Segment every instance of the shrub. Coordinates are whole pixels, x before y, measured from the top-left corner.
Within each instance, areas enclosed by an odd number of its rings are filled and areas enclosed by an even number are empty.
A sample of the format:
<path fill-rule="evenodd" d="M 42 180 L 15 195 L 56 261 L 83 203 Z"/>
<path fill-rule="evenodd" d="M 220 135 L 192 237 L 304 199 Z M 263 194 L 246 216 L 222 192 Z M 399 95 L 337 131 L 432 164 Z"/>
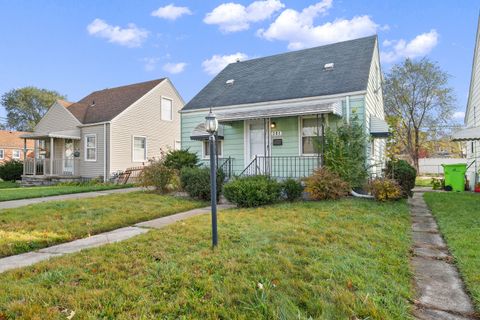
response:
<path fill-rule="evenodd" d="M 325 136 L 324 161 L 325 166 L 338 175 L 345 181 L 349 183 L 351 187 L 361 187 L 365 184 L 368 174 L 366 164 L 366 155 L 365 151 L 367 139 L 364 128 L 355 116 L 349 124 L 343 124 L 334 131 L 327 128 Z"/>
<path fill-rule="evenodd" d="M 314 200 L 337 199 L 346 196 L 350 192 L 350 187 L 349 183 L 345 181 L 336 173 L 325 167 L 314 171 L 313 175 L 309 177 L 305 180 L 306 184 L 305 190 L 309 193 L 311 199 Z"/>
<path fill-rule="evenodd" d="M 432 178 L 431 183 L 433 191 L 434 190 L 443 190 L 445 186 L 444 179 L 438 178 Z"/>
<path fill-rule="evenodd" d="M 386 172 L 386 176 L 397 181 L 401 188 L 403 196 L 406 197 L 413 195 L 411 190 L 415 187 L 416 173 L 416 169 L 407 162 L 403 160 L 392 160 L 387 163 Z"/>
<path fill-rule="evenodd" d="M 21 161 L 15 160 L 9 160 L 11 161 L 7 161 L 0 165 L 0 177 L 2 180 L 9 181 L 13 181 L 20 180 L 23 173 L 23 164 Z"/>
<path fill-rule="evenodd" d="M 152 160 L 149 165 L 144 168 L 142 173 L 139 178 L 139 182 L 141 186 L 147 187 L 149 186 L 154 187 L 158 190 L 163 193 L 173 190 L 174 188 L 172 184 L 177 171 L 165 165 L 163 159 L 160 160 Z"/>
<path fill-rule="evenodd" d="M 282 192 L 287 200 L 290 201 L 294 201 L 300 199 L 302 195 L 303 189 L 304 189 L 300 182 L 294 179 L 290 178 L 281 183 L 281 186 Z"/>
<path fill-rule="evenodd" d="M 172 150 L 166 153 L 164 160 L 164 164 L 168 167 L 180 171 L 184 168 L 190 168 L 197 167 L 199 163 L 199 159 L 196 153 L 190 153 L 187 148 L 186 150 Z"/>
<path fill-rule="evenodd" d="M 379 201 L 397 200 L 402 197 L 402 190 L 399 184 L 395 180 L 386 178 L 377 178 L 370 183 L 370 190 L 375 199 Z"/>
<path fill-rule="evenodd" d="M 224 195 L 229 201 L 240 207 L 254 207 L 273 203 L 279 200 L 281 189 L 280 184 L 275 180 L 267 176 L 251 176 L 247 177 L 238 178 L 226 184 L 224 188 Z"/>
<path fill-rule="evenodd" d="M 201 168 L 196 167 L 192 168 L 186 167 L 181 170 L 180 177 L 180 181 L 182 189 L 184 190 L 193 198 L 204 200 L 209 200 L 211 199 L 210 195 L 211 191 L 210 184 L 210 168 L 205 167 Z M 223 181 L 224 183 L 225 176 L 222 170 L 217 170 L 217 200 L 218 200 L 222 191 Z"/>

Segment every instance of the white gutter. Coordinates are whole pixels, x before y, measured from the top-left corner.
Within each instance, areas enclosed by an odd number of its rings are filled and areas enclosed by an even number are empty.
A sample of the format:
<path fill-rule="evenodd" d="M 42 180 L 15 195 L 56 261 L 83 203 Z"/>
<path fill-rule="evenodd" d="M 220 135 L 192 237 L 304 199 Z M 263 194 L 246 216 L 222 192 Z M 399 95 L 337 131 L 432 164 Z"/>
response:
<path fill-rule="evenodd" d="M 100 125 L 105 124 L 109 124 L 112 122 L 110 121 L 102 121 L 104 122 L 100 122 L 88 124 L 83 124 L 77 126 L 79 127 L 86 127 Z"/>

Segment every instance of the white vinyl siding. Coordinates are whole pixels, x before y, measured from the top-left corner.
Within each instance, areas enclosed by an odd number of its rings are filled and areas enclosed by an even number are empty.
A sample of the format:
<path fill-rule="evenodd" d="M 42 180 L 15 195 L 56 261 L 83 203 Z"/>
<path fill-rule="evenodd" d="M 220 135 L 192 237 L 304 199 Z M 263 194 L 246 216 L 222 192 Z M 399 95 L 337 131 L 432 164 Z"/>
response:
<path fill-rule="evenodd" d="M 85 161 L 96 161 L 97 159 L 97 138 L 96 134 L 88 134 L 84 136 L 85 149 L 84 152 L 85 157 Z"/>
<path fill-rule="evenodd" d="M 48 111 L 35 127 L 34 132 L 39 133 L 46 133 L 54 131 L 72 130 L 77 129 L 77 127 L 80 123 L 66 108 L 62 106 L 55 102 Z"/>
<path fill-rule="evenodd" d="M 173 103 L 172 99 L 166 98 L 167 97 L 162 97 L 161 100 L 161 120 L 166 121 L 172 121 L 173 119 Z"/>
<path fill-rule="evenodd" d="M 116 118 L 111 121 L 110 131 L 111 141 L 109 146 L 110 152 L 110 164 L 108 173 L 133 167 L 139 166 L 139 162 L 133 162 L 132 149 L 133 151 L 133 141 L 132 136 L 143 136 L 147 138 L 147 159 L 155 158 L 159 159 L 162 153 L 175 148 L 175 141 L 180 141 L 180 118 L 177 113 L 183 107 L 184 103 L 182 99 L 168 79 L 162 82 L 132 105 Z M 172 99 L 172 121 L 162 121 L 160 104 L 162 97 L 168 97 Z"/>
<path fill-rule="evenodd" d="M 132 146 L 133 144 L 132 152 L 132 156 L 133 162 L 145 162 L 147 159 L 147 138 L 142 136 L 133 136 L 133 141 Z"/>
<path fill-rule="evenodd" d="M 103 124 L 88 126 L 81 128 L 82 135 L 82 139 L 78 145 L 79 150 L 81 150 L 80 163 L 80 176 L 85 177 L 93 178 L 100 177 L 104 175 L 104 159 L 106 155 L 108 158 L 108 151 L 105 155 L 105 147 L 108 147 L 109 131 L 109 124 L 106 125 L 106 137 L 104 137 L 104 133 L 105 129 Z M 96 135 L 96 161 L 87 161 L 85 151 L 85 135 Z M 130 153 L 124 150 L 124 156 L 130 158 Z M 108 160 L 106 163 L 108 169 Z M 63 154 L 63 147 L 61 151 Z M 109 171 L 107 171 L 108 176 Z"/>

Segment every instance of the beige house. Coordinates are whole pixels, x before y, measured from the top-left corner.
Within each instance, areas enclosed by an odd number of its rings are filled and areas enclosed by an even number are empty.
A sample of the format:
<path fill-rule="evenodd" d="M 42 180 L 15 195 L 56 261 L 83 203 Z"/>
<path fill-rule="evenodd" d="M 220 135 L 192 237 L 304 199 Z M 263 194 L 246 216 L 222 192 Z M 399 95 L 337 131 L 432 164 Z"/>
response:
<path fill-rule="evenodd" d="M 34 139 L 35 159 L 25 159 L 23 180 L 54 180 L 100 177 L 106 181 L 115 173 L 131 167 L 144 166 L 150 158 L 158 158 L 163 150 L 180 148 L 180 117 L 178 112 L 184 105 L 184 101 L 168 78 L 156 80 L 108 89 L 93 92 L 76 103 L 56 101 L 31 133 L 21 135 L 25 140 Z"/>

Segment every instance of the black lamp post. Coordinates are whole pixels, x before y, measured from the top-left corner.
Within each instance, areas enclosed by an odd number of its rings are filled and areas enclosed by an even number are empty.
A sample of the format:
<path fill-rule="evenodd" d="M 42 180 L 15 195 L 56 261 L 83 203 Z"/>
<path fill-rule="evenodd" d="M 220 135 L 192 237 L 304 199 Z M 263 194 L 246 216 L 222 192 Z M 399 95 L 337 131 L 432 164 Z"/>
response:
<path fill-rule="evenodd" d="M 210 161 L 210 169 L 211 191 L 211 205 L 212 227 L 212 247 L 215 248 L 218 244 L 217 221 L 217 196 L 216 165 L 216 140 L 215 135 L 218 129 L 218 121 L 214 113 L 210 110 L 209 114 L 205 117 L 205 126 L 206 130 L 209 134 Z"/>

